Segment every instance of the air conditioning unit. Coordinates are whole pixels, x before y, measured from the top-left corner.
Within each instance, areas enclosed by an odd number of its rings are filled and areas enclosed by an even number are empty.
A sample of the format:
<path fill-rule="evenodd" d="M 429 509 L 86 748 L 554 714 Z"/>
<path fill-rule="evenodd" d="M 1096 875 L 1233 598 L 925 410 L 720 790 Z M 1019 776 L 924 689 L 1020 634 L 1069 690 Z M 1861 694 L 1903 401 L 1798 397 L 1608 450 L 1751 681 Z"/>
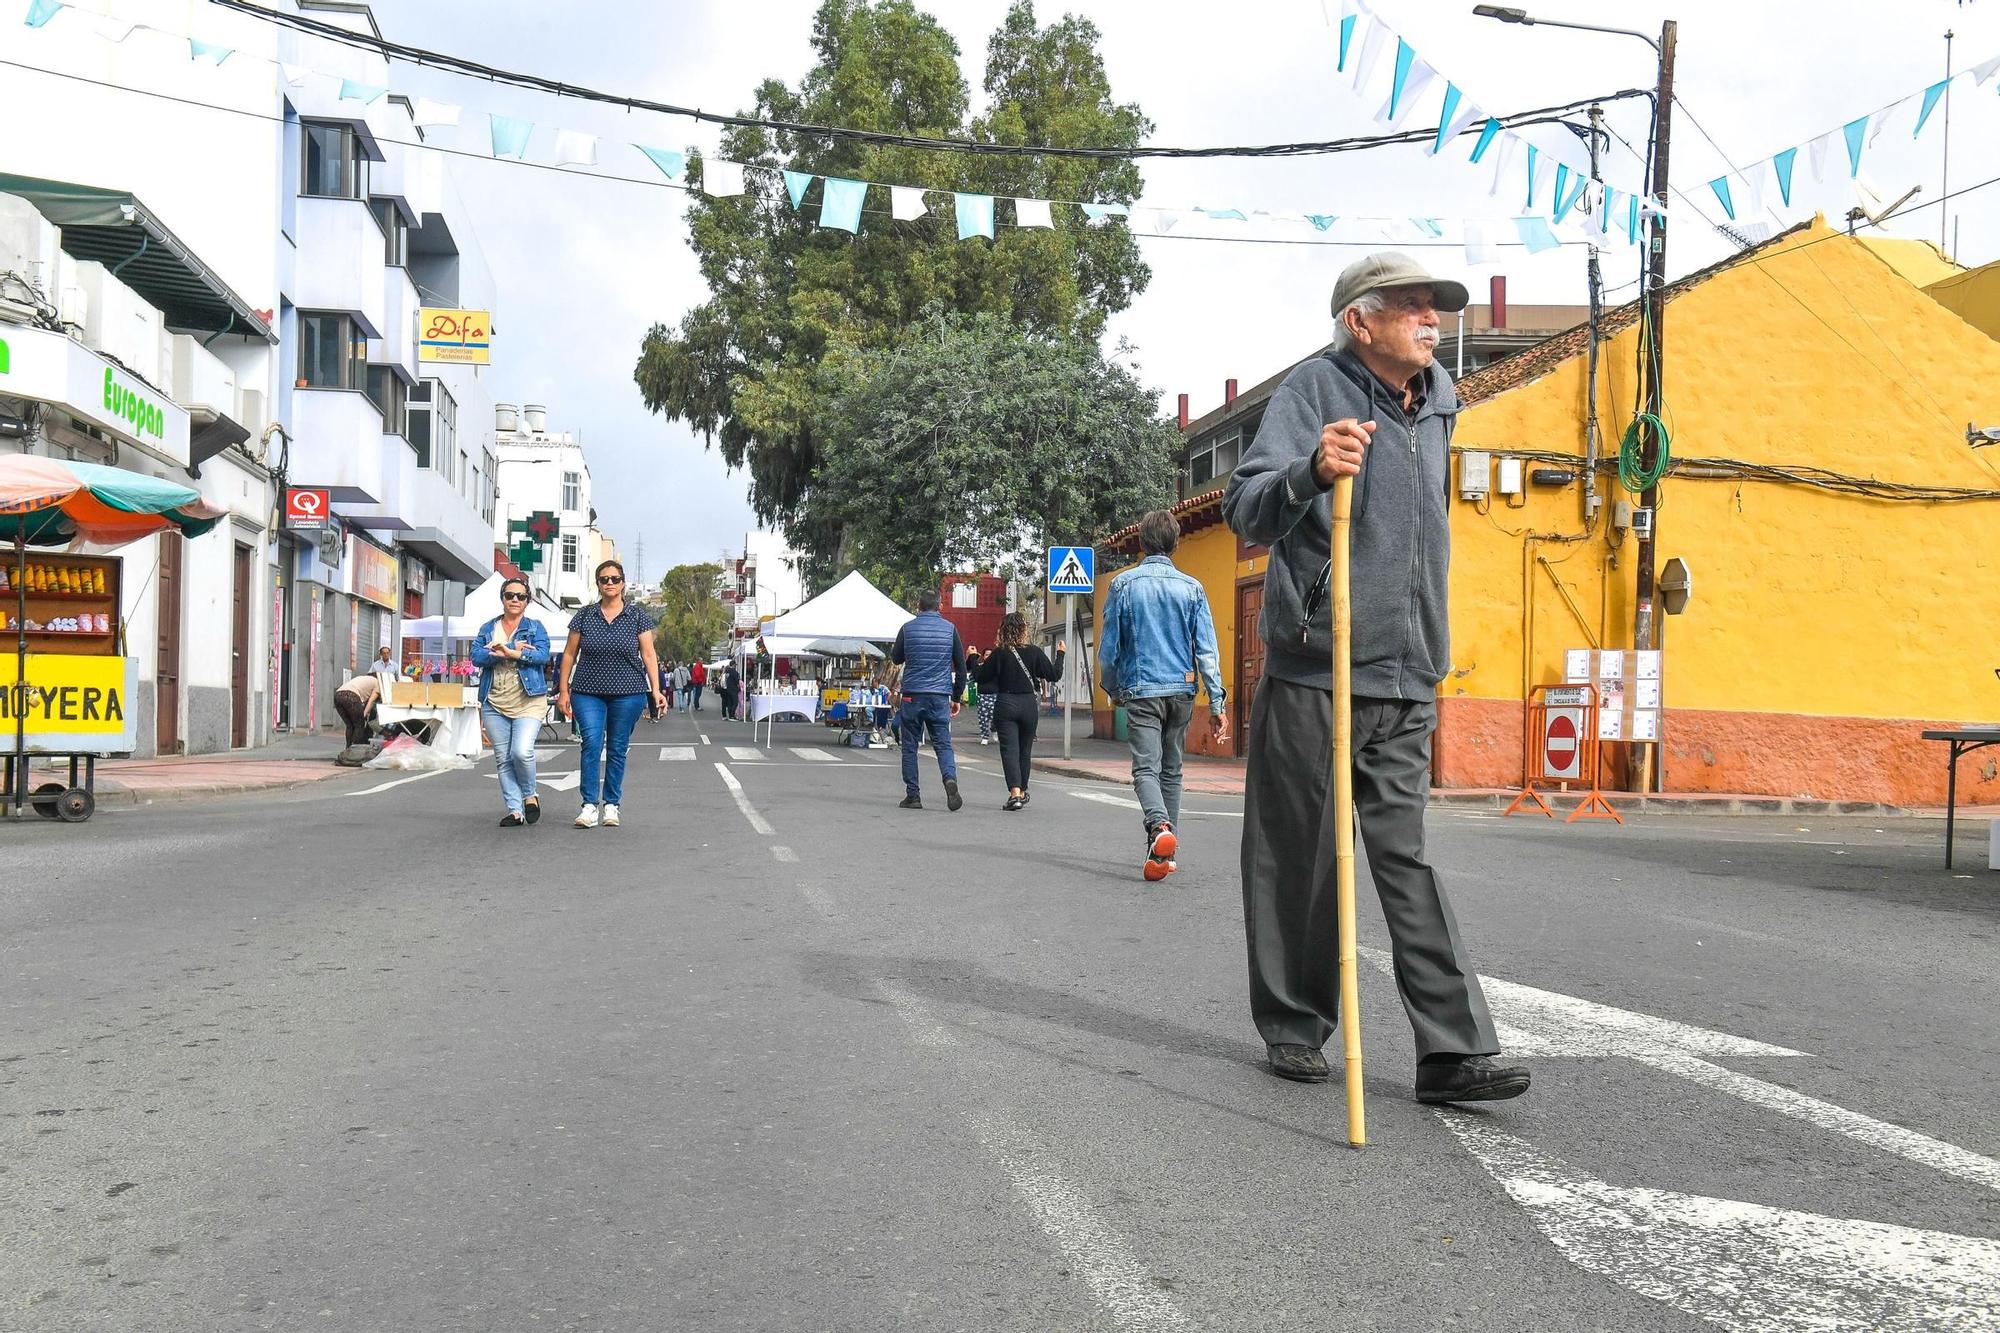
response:
<path fill-rule="evenodd" d="M 161 348 L 164 329 L 163 315 L 99 263 L 86 262 L 77 265 L 78 284 L 84 289 L 88 304 L 84 326 L 85 344 L 113 358 L 157 387 L 163 380 Z"/>
<path fill-rule="evenodd" d="M 11 195 L 0 194 L 0 271 L 12 271 L 33 285 L 44 300 L 53 302 L 61 254 L 59 229 L 52 225 L 27 201 Z"/>
<path fill-rule="evenodd" d="M 237 387 L 233 371 L 222 361 L 204 348 L 194 336 L 185 334 L 169 334 L 168 338 L 172 371 L 169 392 L 176 403 L 193 411 L 206 411 L 211 414 L 234 416 L 239 409 Z"/>
<path fill-rule="evenodd" d="M 250 431 L 253 439 L 259 438 L 270 423 L 265 410 L 265 392 L 257 389 L 241 388 L 238 397 L 239 405 L 234 417 L 236 421 Z M 259 446 L 251 445 L 253 452 Z"/>

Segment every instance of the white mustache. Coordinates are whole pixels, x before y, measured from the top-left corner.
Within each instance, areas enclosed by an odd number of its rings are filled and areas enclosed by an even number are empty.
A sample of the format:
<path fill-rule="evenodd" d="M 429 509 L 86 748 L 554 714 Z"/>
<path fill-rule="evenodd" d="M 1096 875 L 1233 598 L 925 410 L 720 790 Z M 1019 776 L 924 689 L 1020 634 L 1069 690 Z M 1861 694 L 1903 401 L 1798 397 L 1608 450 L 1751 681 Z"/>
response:
<path fill-rule="evenodd" d="M 1438 343 L 1440 336 L 1439 329 L 1426 325 L 1419 325 L 1415 333 L 1416 340 L 1419 344 L 1433 346 Z"/>

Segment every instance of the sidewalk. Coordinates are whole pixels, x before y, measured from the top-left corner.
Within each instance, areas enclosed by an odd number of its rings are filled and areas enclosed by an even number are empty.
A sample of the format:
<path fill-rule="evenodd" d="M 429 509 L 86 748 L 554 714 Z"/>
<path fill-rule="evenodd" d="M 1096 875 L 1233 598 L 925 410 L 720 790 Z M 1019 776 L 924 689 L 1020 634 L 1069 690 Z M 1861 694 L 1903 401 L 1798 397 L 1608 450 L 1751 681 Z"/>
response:
<path fill-rule="evenodd" d="M 1944 807 L 1909 808 L 1874 802 L 1837 801 L 1738 793 L 1673 793 L 1646 795 L 1616 791 L 1604 793 L 1618 813 L 1863 815 L 1943 819 Z M 1037 737 L 1035 761 L 1036 771 L 1130 786 L 1130 753 L 1125 743 L 1091 738 L 1087 719 L 1075 718 L 1069 759 L 1062 758 L 1062 721 L 1045 715 Z M 1184 791 L 1242 796 L 1245 783 L 1245 761 L 1190 754 L 1184 764 Z M 1455 807 L 1505 809 L 1519 792 L 1511 788 L 1432 788 L 1432 804 Z M 1956 815 L 1961 822 L 2000 818 L 2000 806 L 1960 805 Z M 1543 798 L 1562 815 L 1580 804 L 1583 795 L 1543 791 Z M 976 725 L 970 734 L 970 745 L 977 747 Z M 954 732 L 961 749 L 968 743 Z"/>
<path fill-rule="evenodd" d="M 339 768 L 332 762 L 342 748 L 342 736 L 336 732 L 287 734 L 262 747 L 205 755 L 139 759 L 103 759 L 96 764 L 95 796 L 99 804 L 135 804 L 292 787 L 321 781 L 356 770 Z M 67 782 L 67 761 L 36 761 L 31 767 L 30 788 L 52 781 Z"/>

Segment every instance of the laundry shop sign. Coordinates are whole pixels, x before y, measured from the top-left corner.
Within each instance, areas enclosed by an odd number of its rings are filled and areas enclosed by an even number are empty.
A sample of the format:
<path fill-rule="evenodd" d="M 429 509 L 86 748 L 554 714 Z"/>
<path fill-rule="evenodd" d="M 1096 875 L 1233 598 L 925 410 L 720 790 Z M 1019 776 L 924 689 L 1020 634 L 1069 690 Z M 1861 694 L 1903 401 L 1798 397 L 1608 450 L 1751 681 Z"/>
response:
<path fill-rule="evenodd" d="M 136 377 L 63 334 L 32 328 L 9 328 L 0 334 L 0 395 L 43 402 L 183 466 L 189 460 L 190 414 Z"/>

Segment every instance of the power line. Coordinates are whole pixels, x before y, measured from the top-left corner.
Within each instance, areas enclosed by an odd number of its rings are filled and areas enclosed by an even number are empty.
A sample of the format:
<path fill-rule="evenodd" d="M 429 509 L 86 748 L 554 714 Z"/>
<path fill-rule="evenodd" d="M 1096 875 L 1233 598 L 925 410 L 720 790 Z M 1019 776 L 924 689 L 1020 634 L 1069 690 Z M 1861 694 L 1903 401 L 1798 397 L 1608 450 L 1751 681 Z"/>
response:
<path fill-rule="evenodd" d="M 1081 158 L 1111 160 L 1154 158 L 1250 158 L 1323 155 L 1378 147 L 1436 141 L 1440 126 L 1385 135 L 1266 145 L 1193 147 L 1145 146 L 1104 148 L 1001 144 L 961 138 L 909 135 L 717 113 L 569 84 L 347 29 L 299 14 L 275 12 L 249 0 L 209 0 L 216 6 L 376 54 L 496 83 L 634 110 L 651 111 L 731 128 L 758 128 L 807 137 L 988 156 Z M 1547 122 L 1594 102 L 1610 102 L 1652 95 L 1644 90 L 1628 90 L 1497 118 L 1506 129 Z M 1465 128 L 1460 134 L 1481 133 L 1483 123 Z"/>

